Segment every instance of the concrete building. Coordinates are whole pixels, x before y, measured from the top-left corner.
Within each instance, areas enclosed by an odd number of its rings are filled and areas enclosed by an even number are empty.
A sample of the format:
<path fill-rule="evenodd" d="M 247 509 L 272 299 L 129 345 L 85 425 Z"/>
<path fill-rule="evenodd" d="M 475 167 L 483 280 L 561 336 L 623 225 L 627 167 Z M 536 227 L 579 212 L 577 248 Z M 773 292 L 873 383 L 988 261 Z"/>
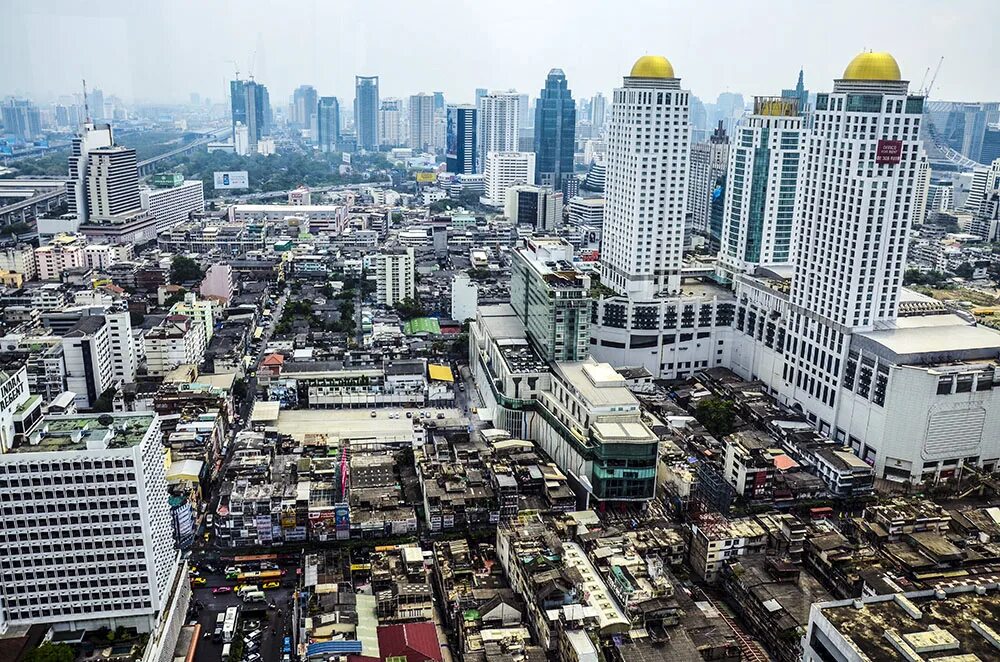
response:
<path fill-rule="evenodd" d="M 194 318 L 183 315 L 170 315 L 159 325 L 147 331 L 143 339 L 146 358 L 147 373 L 152 376 L 163 376 L 181 365 L 199 365 L 204 359 L 206 344 L 204 327 Z"/>
<path fill-rule="evenodd" d="M 155 218 L 157 233 L 188 221 L 194 212 L 201 212 L 205 210 L 203 184 L 200 180 L 187 180 L 177 185 L 160 188 L 144 188 L 140 190 L 141 206 Z"/>
<path fill-rule="evenodd" d="M 508 188 L 520 184 L 534 185 L 534 165 L 535 155 L 530 152 L 511 152 L 491 151 L 486 155 L 485 164 L 486 192 L 483 200 L 484 204 L 495 207 L 502 207 L 506 204 Z"/>
<path fill-rule="evenodd" d="M 434 152 L 434 96 L 423 93 L 410 96 L 408 109 L 409 129 L 409 136 L 407 144 L 412 148 L 424 152 Z"/>
<path fill-rule="evenodd" d="M 40 246 L 34 249 L 34 254 L 37 267 L 39 280 L 48 281 L 57 281 L 66 270 L 82 267 L 85 263 L 84 250 L 86 239 L 79 235 L 57 235 L 51 243 Z"/>
<path fill-rule="evenodd" d="M 756 97 L 754 111 L 737 130 L 729 160 L 729 169 L 726 177 L 725 198 L 719 257 L 720 274 L 729 279 L 732 273 L 752 273 L 759 265 L 790 265 L 793 259 L 794 217 L 796 212 L 800 166 L 805 157 L 804 151 L 807 132 L 794 100 L 775 97 Z"/>
<path fill-rule="evenodd" d="M 0 271 L 12 272 L 22 275 L 25 280 L 35 280 L 38 276 L 37 262 L 34 247 L 29 244 L 17 244 L 16 246 L 0 248 Z"/>
<path fill-rule="evenodd" d="M 215 322 L 215 310 L 219 305 L 210 299 L 198 299 L 194 293 L 189 292 L 184 295 L 183 300 L 174 304 L 170 310 L 170 315 L 181 315 L 191 318 L 194 322 L 202 327 L 206 345 L 212 340 Z M 231 274 L 231 268 L 226 265 L 212 265 L 219 268 L 219 272 L 224 276 L 227 271 Z"/>
<path fill-rule="evenodd" d="M 689 561 L 699 578 L 709 583 L 716 582 L 723 567 L 732 559 L 746 556 L 763 555 L 767 539 L 766 530 L 752 518 L 729 519 L 717 514 L 709 514 L 698 523 L 691 526 L 691 540 L 689 550 Z"/>
<path fill-rule="evenodd" d="M 585 226 L 597 229 L 602 229 L 604 220 L 605 200 L 603 197 L 581 197 L 577 196 L 570 199 L 567 207 L 568 219 L 569 224 L 580 227 Z"/>
<path fill-rule="evenodd" d="M 552 188 L 526 185 L 519 185 L 508 188 L 506 193 L 505 216 L 516 225 L 529 225 L 541 232 L 551 232 L 562 226 L 563 210 L 563 195 L 561 191 L 554 191 Z"/>
<path fill-rule="evenodd" d="M 380 304 L 391 307 L 405 299 L 415 299 L 415 282 L 414 278 L 415 268 L 414 252 L 412 248 L 402 250 L 391 252 L 383 252 L 376 255 L 375 260 L 377 284 L 377 300 Z"/>
<path fill-rule="evenodd" d="M 159 419 L 155 414 L 115 414 L 107 422 L 103 415 L 48 416 L 42 419 L 27 441 L 11 452 L 0 454 L 0 499 L 12 510 L 5 519 L 6 534 L 0 542 L 0 552 L 6 563 L 0 574 L 0 590 L 2 594 L 1 629 L 39 624 L 59 630 L 93 630 L 102 627 L 132 627 L 147 633 L 155 627 L 177 569 L 168 505 Z M 25 490 L 22 483 L 30 473 L 46 490 Z"/>
<path fill-rule="evenodd" d="M 590 278 L 579 271 L 572 263 L 573 248 L 565 239 L 543 238 L 524 239 L 512 254 L 511 277 L 511 305 L 524 325 L 530 342 L 537 353 L 546 361 L 579 361 L 588 358 L 590 342 Z"/>
<path fill-rule="evenodd" d="M 33 426 L 41 412 L 42 399 L 36 395 L 31 396 L 26 365 L 0 367 L 0 454 L 6 453 L 13 447 L 16 440 Z"/>
<path fill-rule="evenodd" d="M 925 208 L 925 215 L 914 220 L 921 223 L 930 218 L 935 212 L 944 211 L 949 211 L 953 209 L 953 183 L 950 181 L 935 181 L 928 183 L 927 200 Z"/>
<path fill-rule="evenodd" d="M 92 408 L 103 393 L 114 385 L 114 369 L 111 352 L 110 326 L 103 316 L 89 316 L 81 318 L 63 338 L 61 343 L 65 365 L 66 389 L 74 393 L 76 406 L 80 409 L 85 410 Z"/>
<path fill-rule="evenodd" d="M 70 180 L 67 184 L 69 213 L 74 214 L 82 222 L 86 222 L 89 217 L 88 174 L 89 152 L 101 148 L 108 148 L 114 145 L 113 133 L 110 124 L 95 124 L 88 121 L 81 128 L 80 132 L 73 138 L 69 160 L 69 174 Z"/>
<path fill-rule="evenodd" d="M 486 158 L 489 152 L 519 152 L 520 114 L 521 96 L 513 90 L 503 92 L 491 92 L 478 99 L 477 147 L 476 151 L 478 157 L 477 172 L 483 172 L 486 165 Z M 534 167 L 532 163 L 532 177 L 534 174 Z"/>
<path fill-rule="evenodd" d="M 467 105 L 449 105 L 447 109 L 446 130 L 446 164 L 448 172 L 458 175 L 470 175 L 477 172 L 478 157 L 477 146 L 477 127 L 478 111 L 475 106 Z"/>

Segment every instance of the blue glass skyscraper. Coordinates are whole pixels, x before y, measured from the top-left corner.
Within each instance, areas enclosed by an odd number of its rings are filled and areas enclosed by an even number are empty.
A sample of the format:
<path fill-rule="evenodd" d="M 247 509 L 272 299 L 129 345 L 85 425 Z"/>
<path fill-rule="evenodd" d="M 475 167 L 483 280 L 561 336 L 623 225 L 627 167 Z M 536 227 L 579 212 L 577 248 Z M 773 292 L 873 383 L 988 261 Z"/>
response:
<path fill-rule="evenodd" d="M 354 107 L 354 120 L 357 139 L 357 148 L 367 150 L 378 150 L 378 138 L 379 80 L 377 76 L 366 77 L 362 76 L 356 76 L 356 91 Z"/>
<path fill-rule="evenodd" d="M 535 109 L 534 144 L 536 156 L 536 184 L 552 187 L 557 190 L 561 190 L 564 180 L 573 174 L 573 163 L 575 136 L 576 107 L 564 73 L 559 69 L 552 69 L 547 76 L 545 86 L 542 90 Z"/>
<path fill-rule="evenodd" d="M 456 174 L 475 174 L 476 162 L 477 108 L 470 105 L 448 105 L 447 110 L 447 125 L 446 158 L 448 172 Z"/>

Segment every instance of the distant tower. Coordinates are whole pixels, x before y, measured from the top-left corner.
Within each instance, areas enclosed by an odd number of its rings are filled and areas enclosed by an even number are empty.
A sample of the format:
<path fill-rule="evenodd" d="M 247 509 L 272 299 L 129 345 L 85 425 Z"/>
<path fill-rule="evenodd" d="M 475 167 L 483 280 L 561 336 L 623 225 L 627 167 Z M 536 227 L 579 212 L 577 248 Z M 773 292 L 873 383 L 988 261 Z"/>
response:
<path fill-rule="evenodd" d="M 448 172 L 456 174 L 474 174 L 477 161 L 476 143 L 478 110 L 474 106 L 468 105 L 453 105 L 447 107 L 447 131 L 446 158 Z"/>
<path fill-rule="evenodd" d="M 377 150 L 378 144 L 379 76 L 355 76 L 356 88 L 354 107 L 354 121 L 358 148 L 366 150 Z"/>
<path fill-rule="evenodd" d="M 477 154 L 479 160 L 477 170 L 482 173 L 488 152 L 519 152 L 520 110 L 521 97 L 515 90 L 508 91 L 488 93 L 480 99 L 478 123 Z"/>
<path fill-rule="evenodd" d="M 535 182 L 543 186 L 549 186 L 556 190 L 561 190 L 565 178 L 573 175 L 576 116 L 576 108 L 563 71 L 559 69 L 552 69 L 549 73 L 535 108 L 534 141 L 534 150 L 536 154 L 536 167 Z"/>
<path fill-rule="evenodd" d="M 791 89 L 783 89 L 781 96 L 784 98 L 788 98 L 797 100 L 798 106 L 798 113 L 804 117 L 804 123 L 807 129 L 810 125 L 811 114 L 809 104 L 809 92 L 804 85 L 804 71 L 800 69 L 796 86 Z"/>
<path fill-rule="evenodd" d="M 328 153 L 336 150 L 340 140 L 340 120 L 339 101 L 335 96 L 320 97 L 317 108 L 317 135 L 316 140 L 321 152 Z"/>
<path fill-rule="evenodd" d="M 434 152 L 434 96 L 423 93 L 410 96 L 409 105 L 409 146 L 420 151 Z"/>

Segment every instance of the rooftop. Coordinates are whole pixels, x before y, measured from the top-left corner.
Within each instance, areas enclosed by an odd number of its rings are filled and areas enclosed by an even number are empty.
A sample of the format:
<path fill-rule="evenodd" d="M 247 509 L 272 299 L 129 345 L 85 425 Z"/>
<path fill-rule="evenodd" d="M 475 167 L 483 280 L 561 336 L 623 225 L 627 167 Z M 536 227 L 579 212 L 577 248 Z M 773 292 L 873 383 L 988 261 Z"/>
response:
<path fill-rule="evenodd" d="M 1000 353 L 1000 332 L 981 325 L 971 325 L 955 314 L 898 318 L 895 328 L 865 332 L 856 335 L 863 347 L 898 364 L 914 363 L 951 362 L 958 360 L 995 359 Z"/>
<path fill-rule="evenodd" d="M 141 443 L 155 419 L 155 414 L 88 414 L 84 415 L 71 415 L 45 416 L 30 438 L 28 444 L 23 444 L 12 449 L 10 453 L 56 452 L 114 449 L 131 447 Z"/>

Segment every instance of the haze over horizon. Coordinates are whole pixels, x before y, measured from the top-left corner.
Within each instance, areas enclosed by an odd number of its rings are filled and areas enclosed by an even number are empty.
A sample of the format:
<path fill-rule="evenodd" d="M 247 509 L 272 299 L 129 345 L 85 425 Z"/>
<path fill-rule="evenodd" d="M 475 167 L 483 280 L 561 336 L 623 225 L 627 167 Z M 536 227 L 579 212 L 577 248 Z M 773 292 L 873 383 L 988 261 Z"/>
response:
<path fill-rule="evenodd" d="M 472 102 L 475 88 L 514 89 L 536 97 L 550 68 L 561 67 L 576 98 L 611 92 L 638 56 L 648 53 L 668 56 L 686 88 L 709 103 L 721 92 L 739 92 L 747 96 L 774 94 L 793 85 L 802 66 L 808 90 L 828 90 L 854 55 L 865 49 L 891 51 L 914 92 L 945 56 L 931 97 L 944 100 L 989 101 L 1000 99 L 995 70 L 998 52 L 993 33 L 1000 20 L 1000 2 L 975 0 L 957 6 L 924 0 L 908 2 L 769 3 L 766 12 L 728 1 L 708 12 L 700 2 L 623 2 L 612 5 L 595 1 L 458 5 L 434 0 L 407 4 L 378 1 L 354 3 L 238 1 L 149 3 L 112 0 L 97 6 L 62 0 L 39 0 L 28 3 L 7 3 L 0 7 L 0 38 L 5 44 L 5 66 L 0 69 L 0 96 L 24 96 L 41 101 L 80 91 L 82 77 L 93 88 L 139 102 L 186 102 L 192 92 L 223 102 L 237 61 L 242 78 L 250 73 L 270 88 L 272 103 L 281 106 L 299 84 L 312 84 L 320 94 L 354 99 L 354 75 L 380 75 L 380 97 L 442 91 L 449 103 Z"/>

